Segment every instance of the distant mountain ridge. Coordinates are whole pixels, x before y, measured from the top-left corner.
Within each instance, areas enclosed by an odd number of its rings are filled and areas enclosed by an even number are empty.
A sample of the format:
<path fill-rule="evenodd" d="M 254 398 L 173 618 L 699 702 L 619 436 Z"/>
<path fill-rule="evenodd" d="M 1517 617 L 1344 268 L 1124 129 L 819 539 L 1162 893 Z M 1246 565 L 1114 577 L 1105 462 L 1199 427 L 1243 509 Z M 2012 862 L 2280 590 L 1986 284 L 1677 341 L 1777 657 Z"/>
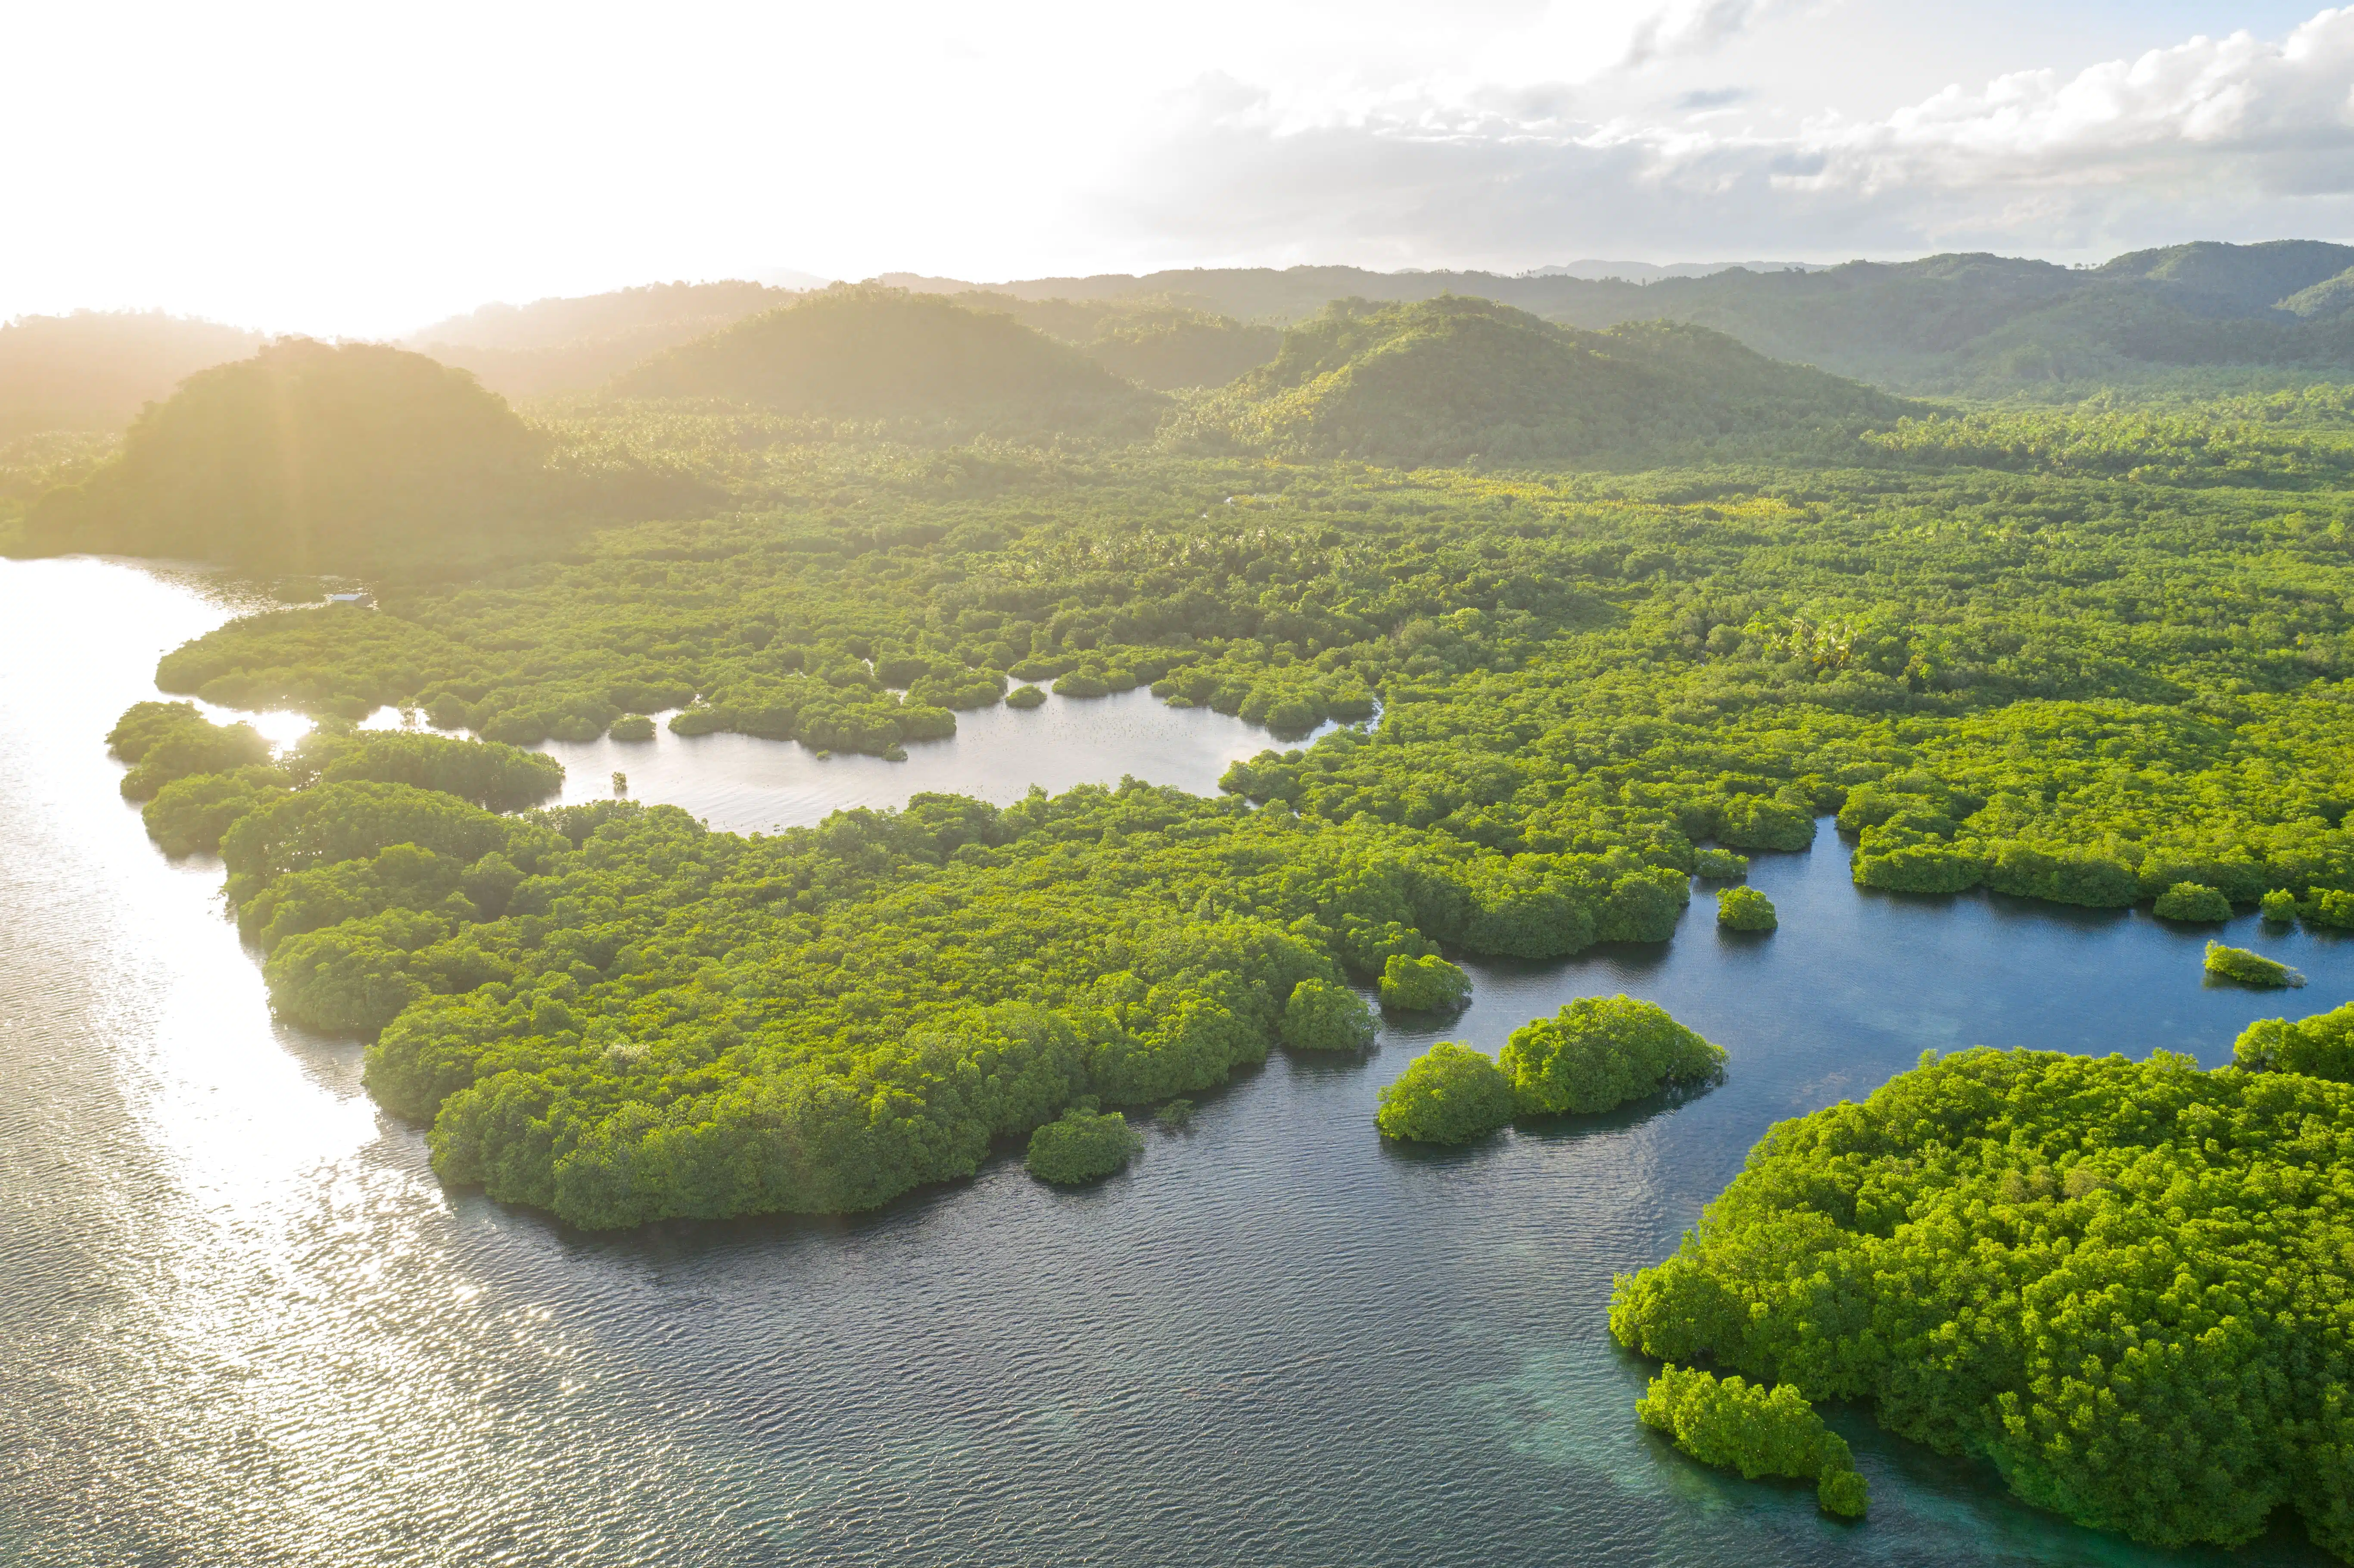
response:
<path fill-rule="evenodd" d="M 800 291 L 740 281 L 656 283 L 598 295 L 544 299 L 519 306 L 496 302 L 423 327 L 401 341 L 401 345 L 474 374 L 487 387 L 510 397 L 528 397 L 595 387 L 661 351 L 710 334 L 745 318 L 797 300 Z"/>
<path fill-rule="evenodd" d="M 1672 278 L 1703 277 L 1735 269 L 1755 272 L 1825 270 L 1831 264 L 1764 260 L 1656 264 L 1650 262 L 1585 259 L 1532 269 L 1519 275 L 1531 278 L 1564 277 L 1593 281 L 1616 279 L 1647 284 Z"/>
<path fill-rule="evenodd" d="M 2247 246 L 2201 242 L 2132 253 L 2094 269 L 1983 254 L 1947 254 L 1901 263 L 1854 262 L 1805 271 L 1730 270 L 1653 281 L 1474 272 L 1376 272 L 1351 267 L 1199 270 L 1034 280 L 981 286 L 896 273 L 886 281 L 935 292 L 977 290 L 1014 299 L 1110 302 L 1148 296 L 1248 323 L 1304 321 L 1335 298 L 1404 302 L 1455 294 L 1494 300 L 1565 324 L 1596 330 L 1640 320 L 1682 320 L 1719 330 L 1766 355 L 1808 364 L 1901 390 L 1981 396 L 2147 383 L 2194 372 L 2276 372 L 2278 380 L 2354 378 L 2354 247 L 2314 241 L 2276 241 Z"/>

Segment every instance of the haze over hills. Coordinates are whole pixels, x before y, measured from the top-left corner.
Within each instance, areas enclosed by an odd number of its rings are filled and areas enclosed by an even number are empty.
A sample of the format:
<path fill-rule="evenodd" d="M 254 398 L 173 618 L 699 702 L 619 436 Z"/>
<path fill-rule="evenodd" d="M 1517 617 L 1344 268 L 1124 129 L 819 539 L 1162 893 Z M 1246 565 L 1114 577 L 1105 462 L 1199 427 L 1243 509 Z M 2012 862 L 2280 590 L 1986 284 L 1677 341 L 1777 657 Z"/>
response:
<path fill-rule="evenodd" d="M 798 299 L 800 291 L 742 281 L 657 283 L 592 296 L 543 299 L 525 305 L 493 303 L 419 329 L 401 341 L 403 345 L 475 374 L 487 387 L 514 398 L 594 387 L 663 350 L 714 333 L 748 316 Z"/>
<path fill-rule="evenodd" d="M 1902 390 L 1990 397 L 2247 372 L 2293 381 L 2354 376 L 2354 248 L 2306 240 L 2249 245 L 2198 243 L 2128 254 L 2093 270 L 1974 253 L 1767 272 L 1738 269 L 1654 281 L 1465 272 L 1373 272 L 1348 267 L 1211 270 L 1027 281 L 986 286 L 1013 299 L 1113 301 L 1150 296 L 1247 321 L 1304 320 L 1335 298 L 1403 302 L 1458 293 L 1498 301 L 1566 324 L 1596 329 L 1637 320 L 1683 320 L 1712 327 L 1770 356 L 1807 363 Z M 896 273 L 886 281 L 947 293 L 975 286 Z"/>
<path fill-rule="evenodd" d="M 2354 380 L 2354 247 L 2309 240 L 2250 245 L 2196 243 L 2131 253 L 2093 269 L 1977 254 L 1766 271 L 1738 266 L 1691 276 L 1665 275 L 1702 264 L 1651 268 L 1653 281 L 1572 275 L 1595 269 L 1633 273 L 1632 264 L 1584 261 L 1519 276 L 1476 272 L 1377 272 L 1356 268 L 1210 269 L 976 284 L 914 274 L 887 274 L 884 283 L 1014 318 L 1141 387 L 1161 391 L 1220 387 L 1275 356 L 1282 325 L 1311 319 L 1337 299 L 1403 303 L 1451 294 L 1498 301 L 1562 324 L 1594 330 L 1653 319 L 1706 325 L 1771 358 L 1807 364 L 1903 393 L 1969 397 L 2070 398 L 2096 391 L 2277 386 Z M 748 281 L 654 284 L 597 295 L 492 305 L 421 328 L 401 341 L 514 399 L 599 390 L 655 356 L 808 295 Z M 0 325 L 0 441 L 44 431 L 116 431 L 196 369 L 250 355 L 264 339 L 245 329 L 148 313 L 82 313 Z"/>
<path fill-rule="evenodd" d="M 48 430 L 120 431 L 147 402 L 167 397 L 183 378 L 204 367 L 249 355 L 262 344 L 260 335 L 239 328 L 155 312 L 82 312 L 64 316 L 27 316 L 0 324 L 0 442 Z"/>

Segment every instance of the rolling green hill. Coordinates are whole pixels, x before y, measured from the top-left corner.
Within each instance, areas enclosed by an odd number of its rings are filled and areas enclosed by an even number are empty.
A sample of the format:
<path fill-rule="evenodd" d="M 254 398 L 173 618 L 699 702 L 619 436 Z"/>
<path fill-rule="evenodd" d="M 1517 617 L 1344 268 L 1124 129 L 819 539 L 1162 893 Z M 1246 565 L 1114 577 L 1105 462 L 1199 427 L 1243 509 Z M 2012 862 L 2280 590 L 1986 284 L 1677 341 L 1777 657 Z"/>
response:
<path fill-rule="evenodd" d="M 546 439 L 466 374 L 394 347 L 283 339 L 248 359 L 201 371 L 133 422 L 119 453 L 80 483 L 48 492 L 27 518 L 26 541 L 34 547 L 226 560 L 280 571 L 361 570 L 430 557 L 481 556 L 541 531 L 549 493 Z"/>
<path fill-rule="evenodd" d="M 1599 334 L 1562 327 L 1491 301 L 1452 297 L 1408 304 L 1343 302 L 1286 334 L 1279 354 L 1198 411 L 1201 429 L 1242 446 L 1289 457 L 1352 456 L 1405 467 L 1479 458 L 1500 462 L 1608 461 L 1708 447 L 1725 439 L 1897 417 L 1905 408 L 1895 398 L 1815 369 L 1769 361 L 1718 333 L 1677 323 L 1637 323 Z"/>
<path fill-rule="evenodd" d="M 612 390 L 629 397 L 719 397 L 813 418 L 930 421 L 974 430 L 1057 430 L 1141 433 L 1151 429 L 1161 401 L 1049 336 L 1002 314 L 972 311 L 942 298 L 874 287 L 836 287 L 656 355 L 614 381 Z"/>

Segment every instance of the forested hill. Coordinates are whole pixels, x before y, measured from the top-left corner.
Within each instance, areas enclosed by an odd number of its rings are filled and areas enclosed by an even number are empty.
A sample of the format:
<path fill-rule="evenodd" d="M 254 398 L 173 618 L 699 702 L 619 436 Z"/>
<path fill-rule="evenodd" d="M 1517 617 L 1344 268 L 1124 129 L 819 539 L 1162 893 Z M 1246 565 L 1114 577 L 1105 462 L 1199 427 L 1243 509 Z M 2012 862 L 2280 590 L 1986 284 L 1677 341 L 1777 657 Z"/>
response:
<path fill-rule="evenodd" d="M 1721 334 L 1677 323 L 1630 323 L 1600 334 L 1553 325 L 1519 310 L 1478 299 L 1453 297 L 1406 304 L 1342 302 L 1285 335 L 1279 354 L 1198 412 L 1203 433 L 1280 456 L 1310 459 L 1345 455 L 1405 467 L 1481 458 L 1499 462 L 1622 461 L 1741 440 L 1901 417 L 1907 406 L 1884 394 L 1809 367 L 1771 362 Z"/>
<path fill-rule="evenodd" d="M 615 381 L 613 390 L 630 397 L 726 397 L 792 415 L 840 419 L 941 422 L 977 431 L 1099 430 L 1147 434 L 1162 401 L 1071 348 L 1004 315 L 969 310 L 944 299 L 879 288 L 832 288 L 655 356 Z"/>
<path fill-rule="evenodd" d="M 796 292 L 742 281 L 654 284 L 591 296 L 544 299 L 521 306 L 495 302 L 418 330 L 402 345 L 475 374 L 484 386 L 509 397 L 530 397 L 597 387 L 660 351 L 709 334 L 748 316 L 791 302 Z"/>
<path fill-rule="evenodd" d="M 68 316 L 27 316 L 0 324 L 0 443 L 44 431 L 120 431 L 147 402 L 166 398 L 184 377 L 208 366 L 251 355 L 262 343 L 259 334 L 220 323 L 151 312 L 79 312 Z"/>
<path fill-rule="evenodd" d="M 267 569 L 309 571 L 392 567 L 416 557 L 481 555 L 504 538 L 533 530 L 548 503 L 546 439 L 464 373 L 389 346 L 283 339 L 250 358 L 198 372 L 169 400 L 148 408 L 131 427 L 120 452 L 82 483 L 49 491 L 27 517 L 28 541 L 36 547 L 226 560 Z"/>
<path fill-rule="evenodd" d="M 1772 357 L 1808 363 L 1900 390 L 1988 396 L 2113 385 L 2344 380 L 2354 367 L 2354 248 L 2303 240 L 2243 246 L 2199 243 L 2131 254 L 2093 270 L 1980 254 L 1939 256 L 1904 263 L 1856 262 L 1815 271 L 1728 271 L 1650 282 L 1469 272 L 1374 272 L 1349 267 L 1206 270 L 1028 281 L 990 286 L 1011 299 L 1113 302 L 1153 296 L 1202 312 L 1258 322 L 1300 322 L 1340 297 L 1401 302 L 1459 294 L 1495 300 L 1566 324 L 1597 329 L 1636 320 L 1681 320 L 1712 327 Z M 945 292 L 975 285 L 917 280 Z"/>

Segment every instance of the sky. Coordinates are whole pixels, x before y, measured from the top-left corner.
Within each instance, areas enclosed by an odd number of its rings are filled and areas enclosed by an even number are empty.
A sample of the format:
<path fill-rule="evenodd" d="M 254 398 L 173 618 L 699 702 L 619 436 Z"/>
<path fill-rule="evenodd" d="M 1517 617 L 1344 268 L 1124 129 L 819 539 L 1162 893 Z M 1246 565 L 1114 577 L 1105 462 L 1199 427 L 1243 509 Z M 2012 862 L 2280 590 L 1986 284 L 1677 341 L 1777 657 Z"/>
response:
<path fill-rule="evenodd" d="M 0 317 L 90 308 L 164 308 L 281 332 L 389 336 L 487 302 L 592 292 L 646 281 L 802 273 L 854 280 L 893 270 L 984 281 L 1173 267 L 1318 263 L 1517 270 L 1572 260 L 1851 260 L 1977 249 L 2074 262 L 2190 238 L 2354 238 L 2354 10 L 2246 0 L 1981 0 L 1935 6 L 1903 0 L 1134 0 L 1127 4 L 506 4 L 500 1 L 175 5 L 85 0 L 16 12 L 0 121 L 12 221 L 0 234 Z"/>

